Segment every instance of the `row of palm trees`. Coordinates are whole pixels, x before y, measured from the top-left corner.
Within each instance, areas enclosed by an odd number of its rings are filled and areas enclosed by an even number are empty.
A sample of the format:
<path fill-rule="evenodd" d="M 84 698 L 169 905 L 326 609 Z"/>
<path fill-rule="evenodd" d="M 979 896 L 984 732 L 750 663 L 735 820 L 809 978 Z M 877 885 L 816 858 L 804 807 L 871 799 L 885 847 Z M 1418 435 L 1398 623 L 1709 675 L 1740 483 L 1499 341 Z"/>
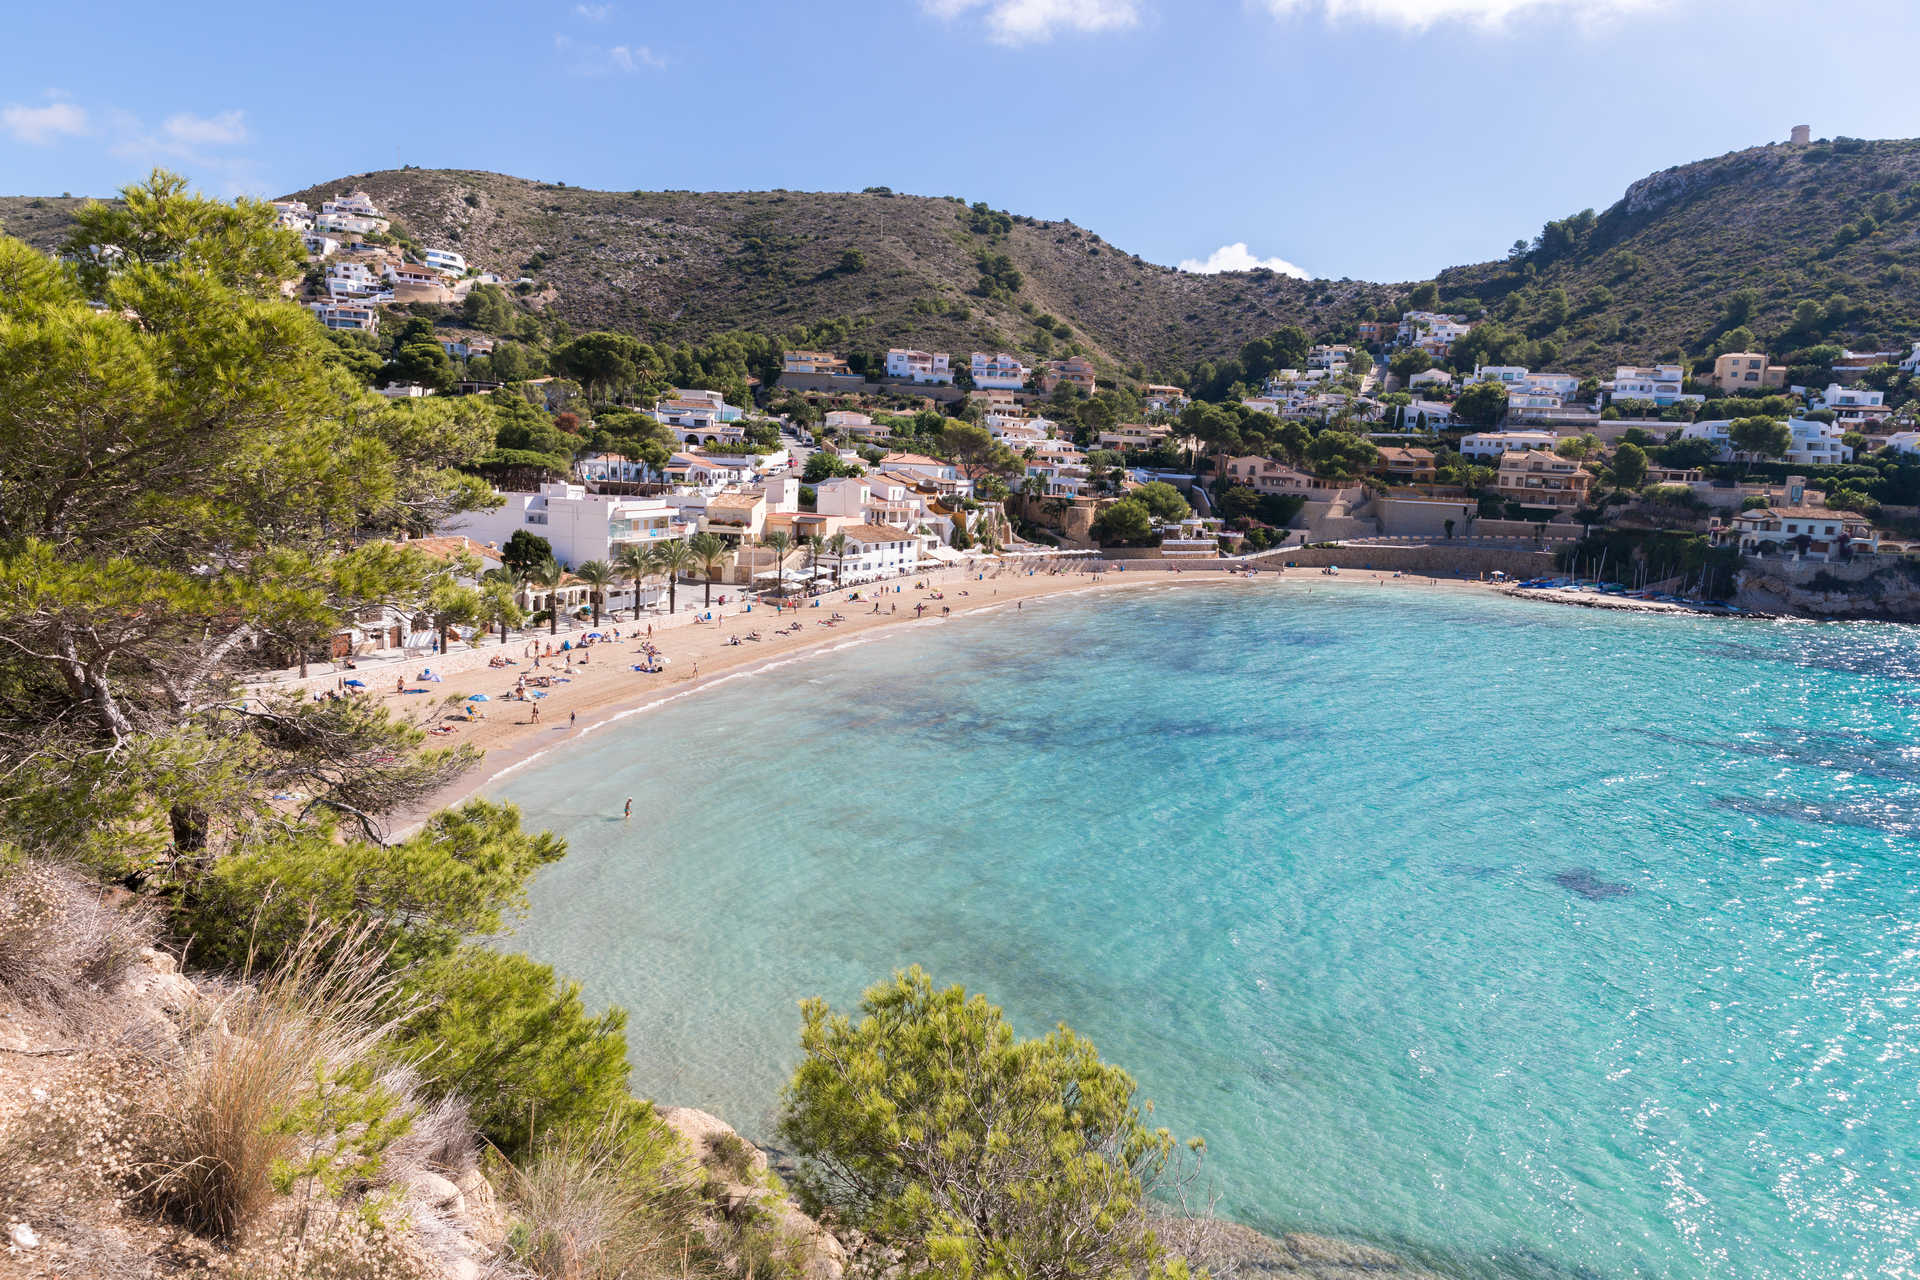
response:
<path fill-rule="evenodd" d="M 703 607 L 711 607 L 713 586 L 719 582 L 735 546 L 712 533 L 702 532 L 687 540 L 665 540 L 652 544 L 629 544 L 621 547 L 611 562 L 589 560 L 568 572 L 551 556 L 514 574 L 514 582 L 545 594 L 549 602 L 549 634 L 557 632 L 559 590 L 569 574 L 589 588 L 593 625 L 598 626 L 608 593 L 623 583 L 633 584 L 637 604 L 639 591 L 651 579 L 664 578 L 668 589 L 670 613 L 677 611 L 677 583 L 684 576 L 697 569 L 703 577 Z M 776 555 L 776 573 L 783 575 L 787 559 L 798 550 L 808 553 L 812 573 L 817 574 L 821 555 L 833 555 L 835 588 L 841 584 L 841 567 L 851 541 L 843 531 L 829 536 L 813 535 L 797 540 L 783 529 L 767 533 L 759 542 Z"/>
<path fill-rule="evenodd" d="M 551 556 L 519 572 L 516 581 L 536 591 L 546 593 L 550 606 L 549 633 L 557 631 L 558 591 L 569 574 L 589 588 L 593 624 L 598 625 L 609 591 L 623 583 L 632 583 L 637 599 L 640 590 L 650 579 L 663 578 L 668 588 L 670 613 L 677 611 L 677 585 L 681 578 L 698 569 L 704 580 L 704 605 L 711 606 L 712 588 L 720 579 L 733 548 L 726 540 L 704 531 L 687 540 L 666 540 L 653 544 L 629 544 L 621 547 L 611 562 L 591 560 L 567 571 Z"/>

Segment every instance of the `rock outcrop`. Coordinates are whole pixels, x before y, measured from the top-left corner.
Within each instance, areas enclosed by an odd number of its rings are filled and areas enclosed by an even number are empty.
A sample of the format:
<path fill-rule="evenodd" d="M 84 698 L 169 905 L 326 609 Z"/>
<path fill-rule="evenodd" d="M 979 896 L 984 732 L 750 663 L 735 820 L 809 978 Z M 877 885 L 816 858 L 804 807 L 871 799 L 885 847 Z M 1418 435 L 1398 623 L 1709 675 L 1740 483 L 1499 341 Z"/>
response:
<path fill-rule="evenodd" d="M 1828 565 L 1805 561 L 1755 565 L 1742 571 L 1737 578 L 1736 603 L 1753 610 L 1815 618 L 1920 622 L 1920 567 L 1904 561 L 1887 564 L 1865 558 L 1854 562 Z"/>
<path fill-rule="evenodd" d="M 791 1263 L 805 1280 L 840 1280 L 846 1270 L 847 1254 L 839 1240 L 789 1199 L 770 1173 L 767 1156 L 719 1118 L 691 1107 L 669 1107 L 658 1110 L 661 1120 L 683 1140 L 708 1176 L 716 1204 L 729 1219 L 756 1217 L 772 1235 L 774 1251 Z"/>

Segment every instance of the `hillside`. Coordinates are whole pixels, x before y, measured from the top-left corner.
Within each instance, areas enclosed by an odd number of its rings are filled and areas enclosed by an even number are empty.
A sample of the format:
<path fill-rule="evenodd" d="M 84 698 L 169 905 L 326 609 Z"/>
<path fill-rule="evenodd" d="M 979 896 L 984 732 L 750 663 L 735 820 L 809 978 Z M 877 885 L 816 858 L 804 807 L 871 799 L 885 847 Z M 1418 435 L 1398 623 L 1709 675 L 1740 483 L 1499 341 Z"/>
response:
<path fill-rule="evenodd" d="M 351 176 L 292 194 L 314 204 L 349 186 L 364 189 L 423 243 L 449 241 L 471 259 L 515 276 L 524 269 L 558 291 L 560 314 L 578 327 L 613 327 L 651 338 L 693 339 L 735 327 L 777 333 L 805 323 L 844 319 L 854 323 L 845 345 L 868 350 L 908 344 L 950 350 L 1035 348 L 1036 318 L 1049 317 L 1070 327 L 1047 340 L 1058 349 L 1073 341 L 1114 368 L 1157 372 L 1228 352 L 1289 322 L 1315 328 L 1349 322 L 1363 306 L 1388 302 L 1392 291 L 1375 286 L 1300 281 L 1267 273 L 1203 277 L 1143 262 L 1073 224 L 975 212 L 957 200 L 886 194 L 600 192 L 476 172 L 405 170 Z M 981 256 L 1006 258 L 1020 287 L 983 297 Z M 849 250 L 862 256 L 858 270 L 842 268 Z"/>
<path fill-rule="evenodd" d="M 1559 343 L 1559 363 L 1581 372 L 1605 372 L 1617 363 L 1704 353 L 1723 328 L 1742 323 L 1776 353 L 1828 339 L 1859 349 L 1903 347 L 1920 337 L 1920 140 L 1838 140 L 1799 146 L 1773 144 L 1667 170 L 1634 183 L 1621 199 L 1589 222 L 1576 218 L 1550 225 L 1525 257 L 1446 270 L 1437 277 L 1442 299 L 1475 298 L 1527 335 Z"/>
<path fill-rule="evenodd" d="M 1041 354 L 1082 348 L 1110 369 L 1165 379 L 1234 353 L 1247 341 L 1294 322 L 1317 336 L 1338 336 L 1372 308 L 1391 313 L 1409 287 L 1293 279 L 1262 271 L 1201 277 L 1145 262 L 1076 225 L 997 213 L 952 199 L 870 193 L 596 192 L 481 172 L 411 169 L 347 176 L 290 194 L 315 204 L 341 190 L 363 187 L 417 242 L 454 245 L 479 265 L 553 287 L 555 312 L 576 328 L 611 327 L 652 339 L 694 340 L 735 327 L 779 334 L 807 323 L 844 321 L 835 345 L 868 351 L 908 344 L 959 352 L 994 347 Z M 1732 318 L 1780 351 L 1830 338 L 1856 347 L 1895 344 L 1920 331 L 1920 141 L 1769 144 L 1643 178 L 1609 209 L 1552 223 L 1526 253 L 1502 261 L 1449 268 L 1436 277 L 1441 298 L 1500 320 L 1508 342 L 1486 355 L 1603 374 L 1617 363 L 1703 353 Z M 0 227 L 44 247 L 57 242 L 75 200 L 0 198 Z"/>

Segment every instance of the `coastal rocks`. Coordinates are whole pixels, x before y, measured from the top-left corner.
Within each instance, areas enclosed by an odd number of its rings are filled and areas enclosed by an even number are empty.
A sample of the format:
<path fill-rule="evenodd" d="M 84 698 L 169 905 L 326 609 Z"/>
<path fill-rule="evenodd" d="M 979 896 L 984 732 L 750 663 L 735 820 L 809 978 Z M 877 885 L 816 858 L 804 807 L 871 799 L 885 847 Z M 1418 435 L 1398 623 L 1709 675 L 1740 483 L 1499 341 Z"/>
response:
<path fill-rule="evenodd" d="M 768 1168 L 767 1156 L 738 1136 L 733 1128 L 709 1113 L 691 1107 L 663 1107 L 657 1112 L 662 1122 L 676 1133 L 702 1163 L 710 1168 L 718 1164 L 722 1172 L 734 1175 L 735 1182 L 763 1176 Z"/>
<path fill-rule="evenodd" d="M 1205 1242 L 1191 1261 L 1220 1272 L 1249 1277 L 1269 1277 L 1281 1280 L 1441 1280 L 1433 1273 L 1417 1267 L 1389 1252 L 1361 1244 L 1307 1233 L 1291 1233 L 1275 1238 L 1232 1223 L 1213 1223 L 1208 1226 Z"/>
<path fill-rule="evenodd" d="M 1920 621 L 1920 574 L 1909 561 L 1886 565 L 1866 559 L 1852 562 L 1826 565 L 1810 562 L 1793 562 L 1746 569 L 1738 575 L 1736 601 L 1745 608 L 1817 618 L 1864 619 L 1910 622 Z"/>
<path fill-rule="evenodd" d="M 769 1173 L 768 1157 L 717 1117 L 694 1108 L 668 1106 L 657 1111 L 661 1121 L 685 1143 L 707 1176 L 715 1204 L 729 1221 L 740 1222 L 758 1218 L 772 1237 L 773 1250 L 788 1262 L 803 1280 L 840 1280 L 847 1266 L 846 1250 L 833 1235 L 784 1196 Z"/>

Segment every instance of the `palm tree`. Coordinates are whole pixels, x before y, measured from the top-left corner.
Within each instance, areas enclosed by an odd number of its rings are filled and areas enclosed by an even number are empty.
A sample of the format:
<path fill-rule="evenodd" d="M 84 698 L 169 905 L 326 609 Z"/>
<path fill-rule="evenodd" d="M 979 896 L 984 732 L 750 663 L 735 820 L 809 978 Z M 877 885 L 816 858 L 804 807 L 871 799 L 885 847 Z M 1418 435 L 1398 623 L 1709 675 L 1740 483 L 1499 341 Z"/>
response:
<path fill-rule="evenodd" d="M 669 589 L 669 613 L 673 613 L 677 607 L 677 580 L 697 559 L 688 542 L 672 539 L 660 545 L 655 552 L 654 561 L 657 570 L 666 576 Z"/>
<path fill-rule="evenodd" d="M 690 539 L 688 545 L 695 561 L 700 565 L 705 578 L 703 607 L 711 607 L 711 589 L 732 550 L 730 544 L 712 533 L 702 532 Z"/>
<path fill-rule="evenodd" d="M 555 559 L 550 557 L 528 569 L 525 577 L 529 585 L 547 592 L 550 634 L 557 634 L 557 619 L 560 608 L 558 590 L 565 578 L 566 573 Z"/>
<path fill-rule="evenodd" d="M 480 620 L 486 627 L 498 627 L 501 645 L 508 643 L 508 629 L 521 625 L 524 615 L 517 602 L 511 577 L 503 575 L 502 577 L 483 579 L 480 589 Z"/>
<path fill-rule="evenodd" d="M 656 558 L 652 547 L 637 543 L 629 543 L 623 545 L 617 553 L 614 562 L 615 569 L 622 578 L 632 583 L 634 594 L 633 615 L 636 622 L 640 615 L 640 596 L 644 581 L 656 571 Z"/>
<path fill-rule="evenodd" d="M 826 539 L 817 533 L 808 535 L 805 541 L 810 555 L 809 584 L 818 571 L 818 563 L 820 556 L 826 549 Z"/>
<path fill-rule="evenodd" d="M 592 560 L 583 563 L 574 570 L 575 576 L 589 585 L 591 589 L 592 625 L 597 628 L 600 621 L 600 612 L 605 598 L 606 590 L 619 580 L 619 574 L 604 562 Z"/>
<path fill-rule="evenodd" d="M 842 568 L 849 541 L 847 534 L 841 530 L 825 541 L 826 548 L 835 556 L 834 581 L 836 590 L 841 584 Z"/>
<path fill-rule="evenodd" d="M 786 555 L 790 553 L 793 543 L 793 537 L 783 530 L 777 530 L 764 535 L 763 544 L 776 553 L 776 586 L 784 586 L 784 562 Z"/>

